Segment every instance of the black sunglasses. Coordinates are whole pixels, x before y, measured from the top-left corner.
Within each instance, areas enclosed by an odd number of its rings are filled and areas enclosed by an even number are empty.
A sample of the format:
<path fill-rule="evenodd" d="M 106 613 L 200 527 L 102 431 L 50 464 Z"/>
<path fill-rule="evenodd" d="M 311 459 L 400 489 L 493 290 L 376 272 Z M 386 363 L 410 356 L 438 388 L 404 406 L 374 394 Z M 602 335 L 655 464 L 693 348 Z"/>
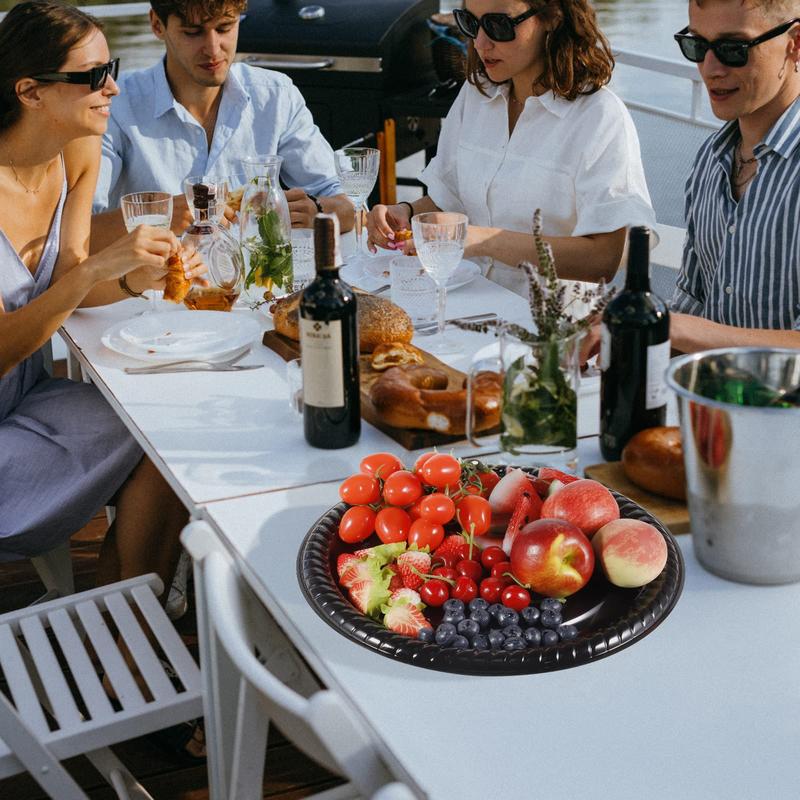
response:
<path fill-rule="evenodd" d="M 778 36 L 786 32 L 795 24 L 800 22 L 800 18 L 796 18 L 772 29 L 752 40 L 734 40 L 720 39 L 710 42 L 706 39 L 688 34 L 688 26 L 676 34 L 674 38 L 678 43 L 683 56 L 690 61 L 696 63 L 702 63 L 709 49 L 713 51 L 717 59 L 724 65 L 730 67 L 744 67 L 748 61 L 749 49 Z"/>
<path fill-rule="evenodd" d="M 93 67 L 87 71 L 77 72 L 58 72 L 30 76 L 35 80 L 42 82 L 60 82 L 74 84 L 89 84 L 91 91 L 95 91 L 105 86 L 108 76 L 116 81 L 119 71 L 119 57 L 105 64 Z"/>
<path fill-rule="evenodd" d="M 503 13 L 488 13 L 478 18 L 471 12 L 465 9 L 454 9 L 453 13 L 457 27 L 466 36 L 472 39 L 476 38 L 481 26 L 490 39 L 497 42 L 507 42 L 515 39 L 515 27 L 525 20 L 537 14 L 542 9 L 538 8 L 533 8 L 513 18 Z"/>

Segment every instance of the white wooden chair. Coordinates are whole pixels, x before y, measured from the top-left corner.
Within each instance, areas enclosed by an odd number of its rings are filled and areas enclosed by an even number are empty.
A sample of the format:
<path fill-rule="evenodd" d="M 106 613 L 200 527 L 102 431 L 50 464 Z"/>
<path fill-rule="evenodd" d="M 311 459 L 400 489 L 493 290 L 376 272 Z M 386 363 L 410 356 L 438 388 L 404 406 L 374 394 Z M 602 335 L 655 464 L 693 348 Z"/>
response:
<path fill-rule="evenodd" d="M 211 796 L 215 800 L 255 800 L 261 797 L 269 720 L 273 720 L 298 748 L 330 771 L 349 779 L 346 785 L 313 796 L 317 800 L 364 797 L 373 800 L 409 800 L 416 795 L 392 776 L 379 754 L 376 741 L 344 700 L 335 692 L 320 686 L 266 609 L 243 580 L 240 573 L 207 522 L 192 522 L 185 528 L 181 539 L 193 558 L 205 702 L 205 727 Z"/>
<path fill-rule="evenodd" d="M 114 788 L 119 798 L 152 798 L 107 746 L 203 715 L 200 671 L 155 597 L 164 589 L 158 577 L 151 574 L 0 615 L 0 669 L 8 688 L 8 696 L 0 692 L 0 780 L 27 770 L 47 794 L 58 800 L 86 800 L 86 795 L 59 762 L 80 753 L 86 755 Z M 89 655 L 95 653 L 118 699 L 117 710 L 106 694 Z M 143 693 L 128 667 L 116 638 L 121 638 L 134 660 L 146 688 Z M 176 688 L 161 659 L 166 660 L 182 686 Z M 120 636 L 113 636 L 106 620 L 111 619 Z"/>

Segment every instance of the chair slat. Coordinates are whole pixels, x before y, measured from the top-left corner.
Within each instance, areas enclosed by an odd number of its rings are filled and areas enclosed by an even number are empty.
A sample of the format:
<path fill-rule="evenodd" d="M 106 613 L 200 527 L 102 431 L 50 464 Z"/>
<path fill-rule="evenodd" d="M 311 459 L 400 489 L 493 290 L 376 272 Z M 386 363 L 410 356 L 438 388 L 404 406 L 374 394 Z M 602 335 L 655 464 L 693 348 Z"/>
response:
<path fill-rule="evenodd" d="M 146 587 L 135 587 L 131 592 L 163 650 L 174 668 L 185 688 L 190 691 L 197 691 L 200 687 L 200 675 L 199 670 L 174 627 L 170 622 L 153 593 Z"/>
<path fill-rule="evenodd" d="M 65 608 L 56 608 L 48 613 L 48 621 L 67 660 L 74 679 L 80 691 L 83 700 L 93 720 L 111 719 L 115 713 L 98 677 L 94 667 L 86 651 L 81 637 L 76 630 L 74 622 Z"/>
<path fill-rule="evenodd" d="M 18 714 L 24 719 L 31 730 L 38 736 L 44 736 L 49 732 L 49 728 L 26 667 L 20 652 L 18 642 L 8 625 L 1 625 L 0 630 L 0 661 L 9 690 Z"/>
<path fill-rule="evenodd" d="M 38 674 L 46 693 L 50 706 L 49 711 L 54 715 L 61 729 L 77 727 L 82 721 L 82 717 L 76 704 L 57 658 L 43 626 L 41 617 L 27 617 L 20 622 L 20 626 Z"/>
<path fill-rule="evenodd" d="M 145 705 L 145 700 L 132 675 L 95 602 L 82 602 L 75 605 L 75 610 L 94 649 L 105 671 L 106 677 L 113 688 L 118 700 L 125 710 L 137 709 Z"/>
<path fill-rule="evenodd" d="M 122 595 L 117 594 L 107 597 L 106 605 L 142 676 L 154 698 L 158 700 L 169 700 L 175 697 L 177 691 L 170 681 L 143 630 L 139 621 Z"/>

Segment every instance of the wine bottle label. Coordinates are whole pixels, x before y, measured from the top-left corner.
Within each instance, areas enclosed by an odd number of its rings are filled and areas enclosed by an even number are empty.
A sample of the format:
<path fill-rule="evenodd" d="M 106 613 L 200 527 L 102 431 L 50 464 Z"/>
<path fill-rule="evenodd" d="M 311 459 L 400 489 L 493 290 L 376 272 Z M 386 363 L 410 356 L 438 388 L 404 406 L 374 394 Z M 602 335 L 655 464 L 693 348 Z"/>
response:
<path fill-rule="evenodd" d="M 669 364 L 670 356 L 670 342 L 668 338 L 665 342 L 648 346 L 647 351 L 646 403 L 646 410 L 659 408 L 667 404 L 667 385 L 665 379 L 665 374 Z"/>
<path fill-rule="evenodd" d="M 611 346 L 611 334 L 608 326 L 603 322 L 600 327 L 600 350 L 598 360 L 598 365 L 601 371 L 605 371 L 610 366 Z"/>
<path fill-rule="evenodd" d="M 303 403 L 307 405 L 324 408 L 344 407 L 345 403 L 343 364 L 342 325 L 340 320 L 325 322 L 308 319 L 301 317 L 299 321 L 301 346 L 303 382 Z"/>

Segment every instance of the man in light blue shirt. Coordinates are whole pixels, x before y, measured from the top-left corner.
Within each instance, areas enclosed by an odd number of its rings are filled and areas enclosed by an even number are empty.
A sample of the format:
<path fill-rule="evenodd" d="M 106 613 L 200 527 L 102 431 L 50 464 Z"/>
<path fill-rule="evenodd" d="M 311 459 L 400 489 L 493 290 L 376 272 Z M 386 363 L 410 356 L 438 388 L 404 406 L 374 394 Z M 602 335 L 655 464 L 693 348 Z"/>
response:
<path fill-rule="evenodd" d="M 163 190 L 175 195 L 172 231 L 180 235 L 192 220 L 182 190 L 183 179 L 191 175 L 213 175 L 224 177 L 242 173 L 241 159 L 252 155 L 277 154 L 284 158 L 280 178 L 290 189 L 286 192 L 293 227 L 310 227 L 318 210 L 338 214 L 343 231 L 352 228 L 354 213 L 349 200 L 342 193 L 337 179 L 332 149 L 316 126 L 300 92 L 286 75 L 234 62 L 240 17 L 247 0 L 153 0 L 150 18 L 154 34 L 166 44 L 165 58 L 149 69 L 125 74 L 119 80 L 121 95 L 113 101 L 108 129 L 103 138 L 101 167 L 93 205 L 92 251 L 101 249 L 126 233 L 119 208 L 120 196 L 133 191 Z"/>

